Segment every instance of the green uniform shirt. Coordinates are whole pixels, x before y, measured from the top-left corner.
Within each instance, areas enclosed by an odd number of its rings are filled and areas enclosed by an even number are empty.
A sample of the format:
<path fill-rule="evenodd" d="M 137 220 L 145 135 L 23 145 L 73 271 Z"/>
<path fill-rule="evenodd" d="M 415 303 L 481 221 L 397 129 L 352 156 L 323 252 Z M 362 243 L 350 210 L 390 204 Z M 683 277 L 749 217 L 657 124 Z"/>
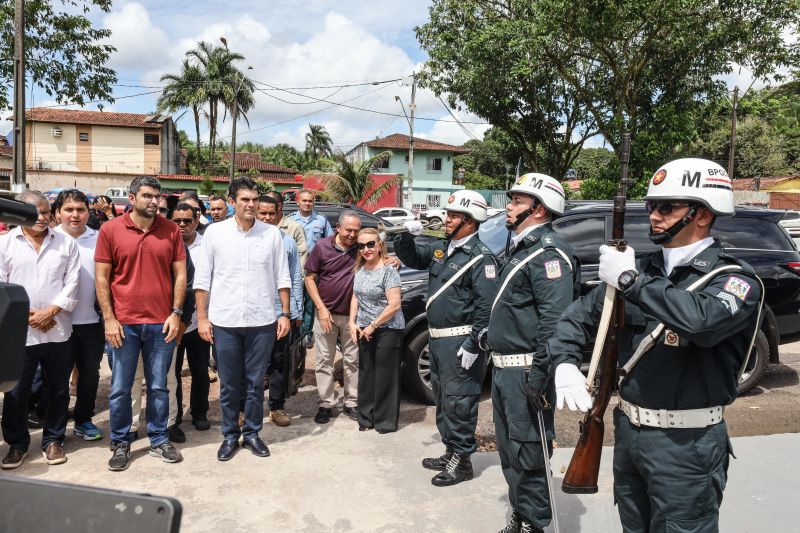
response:
<path fill-rule="evenodd" d="M 737 394 L 738 373 L 743 363 L 756 326 L 755 322 L 761 295 L 761 286 L 752 268 L 747 264 L 727 254 L 716 239 L 714 243 L 685 264 L 676 266 L 669 277 L 665 274 L 662 251 L 658 251 L 637 259 L 638 278 L 625 292 L 625 322 L 620 341 L 619 364 L 620 368 L 629 360 L 641 340 L 662 321 L 670 332 L 665 330 L 650 351 L 646 352 L 623 382 L 620 391 L 621 397 L 644 408 L 676 410 L 709 407 L 732 404 Z M 572 304 L 559 322 L 554 337 L 548 342 L 547 349 L 555 365 L 565 362 L 581 364 L 583 346 L 587 344 L 599 321 L 606 284 L 602 284 Z M 682 290 L 704 275 L 724 265 L 739 265 L 743 270 L 722 272 L 712 278 L 704 287 L 691 292 Z"/>
<path fill-rule="evenodd" d="M 484 256 L 428 306 L 427 313 L 428 324 L 432 328 L 444 328 L 468 325 L 472 326 L 472 332 L 463 345 L 464 349 L 471 353 L 479 353 L 477 334 L 488 325 L 492 301 L 497 289 L 497 261 L 490 249 L 481 242 L 476 234 L 462 246 L 454 250 L 452 256 L 447 255 L 448 241 L 441 239 L 417 244 L 410 233 L 403 233 L 394 237 L 394 249 L 398 258 L 408 267 L 421 270 L 429 270 L 428 298 L 432 296 L 450 279 L 475 257 Z"/>
<path fill-rule="evenodd" d="M 570 245 L 552 230 L 551 224 L 547 223 L 533 230 L 521 240 L 502 267 L 500 273 L 500 287 L 515 267 L 528 256 L 544 248 L 541 253 L 518 270 L 499 296 L 492 312 L 489 323 L 488 342 L 493 351 L 507 355 L 542 351 L 545 343 L 553 334 L 560 316 L 580 292 L 580 274 L 579 261 Z M 563 252 L 570 260 L 570 265 L 557 250 Z"/>

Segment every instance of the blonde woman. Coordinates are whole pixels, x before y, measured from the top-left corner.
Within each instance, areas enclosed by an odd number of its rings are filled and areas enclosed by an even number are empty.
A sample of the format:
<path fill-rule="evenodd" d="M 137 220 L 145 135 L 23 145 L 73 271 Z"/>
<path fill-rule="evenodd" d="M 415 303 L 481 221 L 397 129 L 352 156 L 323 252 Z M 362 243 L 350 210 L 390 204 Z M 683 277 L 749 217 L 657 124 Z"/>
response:
<path fill-rule="evenodd" d="M 392 265 L 385 265 L 386 253 L 378 231 L 372 228 L 361 229 L 356 240 L 358 253 L 355 266 L 354 289 L 350 307 L 349 328 L 352 340 L 358 344 L 359 351 L 358 412 L 359 430 L 375 429 L 379 433 L 393 432 L 397 429 L 399 413 L 399 378 L 402 334 L 405 324 L 401 309 L 400 275 Z"/>

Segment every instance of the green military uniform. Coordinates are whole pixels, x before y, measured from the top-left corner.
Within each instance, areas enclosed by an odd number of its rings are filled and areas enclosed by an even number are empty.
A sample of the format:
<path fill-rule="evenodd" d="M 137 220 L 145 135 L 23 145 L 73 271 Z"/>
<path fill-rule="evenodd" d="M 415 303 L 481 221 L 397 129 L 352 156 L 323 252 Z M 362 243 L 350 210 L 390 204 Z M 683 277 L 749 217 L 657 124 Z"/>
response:
<path fill-rule="evenodd" d="M 554 232 L 549 222 L 535 228 L 521 240 L 500 270 L 501 289 L 492 312 L 488 330 L 488 342 L 494 356 L 530 354 L 534 365 L 546 374 L 549 362 L 544 351 L 545 343 L 552 335 L 561 314 L 577 296 L 580 286 L 579 262 L 571 247 Z M 494 367 L 492 383 L 493 414 L 498 448 L 503 472 L 509 487 L 509 500 L 513 509 L 538 529 L 544 527 L 551 521 L 551 514 L 542 446 L 536 412 L 529 407 L 523 387 L 528 377 L 529 366 L 522 363 L 523 358 L 518 366 Z M 554 435 L 553 409 L 544 412 L 548 451 L 551 455 Z M 551 385 L 547 392 L 548 402 L 554 403 L 554 389 Z M 527 257 L 539 253 L 517 270 L 517 266 Z M 513 276 L 504 287 L 508 276 Z"/>
<path fill-rule="evenodd" d="M 465 244 L 455 249 L 451 256 L 447 255 L 448 241 L 441 239 L 418 244 L 408 232 L 395 236 L 394 247 L 397 256 L 407 267 L 429 270 L 429 298 L 471 261 L 478 256 L 483 256 L 427 307 L 427 318 L 430 329 L 438 329 L 469 326 L 464 334 L 430 339 L 431 363 L 431 379 L 436 409 L 437 428 L 447 449 L 458 454 L 472 454 L 476 449 L 475 431 L 482 380 L 487 362 L 485 354 L 481 354 L 468 371 L 463 368 L 457 353 L 462 346 L 470 353 L 480 353 L 477 337 L 479 332 L 488 325 L 493 296 L 496 292 L 497 268 L 495 256 L 474 234 Z"/>
<path fill-rule="evenodd" d="M 738 375 L 753 337 L 762 288 L 750 266 L 727 254 L 717 240 L 666 276 L 663 254 L 659 251 L 638 259 L 637 270 L 641 273 L 633 284 L 625 290 L 625 325 L 620 341 L 619 362 L 621 367 L 630 360 L 641 340 L 662 322 L 667 328 L 622 381 L 619 392 L 620 399 L 640 407 L 630 416 L 615 408 L 614 491 L 624 532 L 669 531 L 718 532 L 718 512 L 727 479 L 728 454 L 732 452 L 721 410 L 712 408 L 731 404 L 736 399 Z M 582 359 L 582 347 L 587 344 L 599 320 L 605 288 L 603 284 L 573 304 L 563 316 L 547 348 L 555 366 L 566 362 L 578 365 Z M 676 411 L 700 409 L 707 420 L 680 428 L 669 426 L 682 415 Z M 739 265 L 743 270 L 719 272 L 705 285 L 692 292 L 684 290 L 696 280 L 724 265 Z M 664 427 L 651 427 L 657 417 Z"/>

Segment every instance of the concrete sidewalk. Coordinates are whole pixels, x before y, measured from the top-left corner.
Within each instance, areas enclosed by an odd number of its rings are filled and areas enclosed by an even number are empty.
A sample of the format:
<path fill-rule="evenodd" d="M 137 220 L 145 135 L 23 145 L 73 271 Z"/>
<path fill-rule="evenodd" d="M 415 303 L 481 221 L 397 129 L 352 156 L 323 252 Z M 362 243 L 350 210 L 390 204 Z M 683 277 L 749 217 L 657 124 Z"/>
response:
<path fill-rule="evenodd" d="M 287 429 L 266 424 L 262 434 L 268 442 L 273 456 L 259 459 L 243 449 L 227 464 L 214 459 L 221 439 L 218 426 L 201 433 L 187 427 L 188 443 L 179 445 L 186 459 L 181 464 L 167 464 L 147 455 L 147 439 L 140 439 L 133 445 L 133 462 L 126 472 L 114 473 L 107 471 L 108 439 L 92 444 L 69 438 L 67 445 L 69 461 L 63 466 L 48 467 L 37 450 L 39 435 L 34 435 L 29 458 L 19 470 L 0 473 L 177 497 L 183 504 L 182 531 L 187 532 L 429 532 L 493 532 L 503 528 L 510 512 L 497 452 L 476 454 L 473 458 L 477 479 L 449 488 L 436 488 L 429 483 L 433 473 L 420 467 L 420 458 L 441 453 L 435 427 L 427 423 L 405 423 L 397 433 L 384 435 L 358 431 L 355 423 L 341 415 L 326 426 L 317 425 L 309 418 L 296 417 Z M 800 495 L 799 463 L 800 433 L 733 439 L 737 460 L 732 461 L 729 483 L 722 509 L 721 532 L 797 532 L 797 519 L 793 511 Z M 621 532 L 612 496 L 611 448 L 604 449 L 599 494 L 584 497 L 557 493 L 562 532 Z M 561 487 L 561 467 L 568 464 L 572 449 L 557 449 L 553 463 L 556 487 Z"/>

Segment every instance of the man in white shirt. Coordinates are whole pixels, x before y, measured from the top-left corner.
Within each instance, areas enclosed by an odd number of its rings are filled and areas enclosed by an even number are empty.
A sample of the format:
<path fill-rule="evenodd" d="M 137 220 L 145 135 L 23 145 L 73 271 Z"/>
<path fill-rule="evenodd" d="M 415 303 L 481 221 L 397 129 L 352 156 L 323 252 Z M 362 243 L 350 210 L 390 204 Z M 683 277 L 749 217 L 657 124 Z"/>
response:
<path fill-rule="evenodd" d="M 60 216 L 61 224 L 54 230 L 75 240 L 80 256 L 80 286 L 78 296 L 78 303 L 72 313 L 73 332 L 71 340 L 72 356 L 78 371 L 73 433 L 87 441 L 102 440 L 102 431 L 92 422 L 99 379 L 99 369 L 105 342 L 104 329 L 96 309 L 94 254 L 97 240 L 97 231 L 87 226 L 89 215 L 89 201 L 85 194 L 77 189 L 66 189 L 60 192 L 55 202 L 55 208 Z"/>
<path fill-rule="evenodd" d="M 30 300 L 29 324 L 26 342 L 26 356 L 21 379 L 11 391 L 5 394 L 2 417 L 3 437 L 10 447 L 0 466 L 4 469 L 18 468 L 23 462 L 30 444 L 30 435 L 26 424 L 28 399 L 37 365 L 41 364 L 45 388 L 46 408 L 42 437 L 42 452 L 47 464 L 61 464 L 67 460 L 62 447 L 66 428 L 69 399 L 68 383 L 73 364 L 70 342 L 72 327 L 70 311 L 74 310 L 78 302 L 80 263 L 78 247 L 75 241 L 50 229 L 51 211 L 47 200 L 39 191 L 25 191 L 16 198 L 37 207 L 39 214 L 38 222 L 30 228 L 16 228 L 0 238 L 0 282 L 15 283 L 24 286 Z"/>
<path fill-rule="evenodd" d="M 183 409 L 183 397 L 181 373 L 185 353 L 187 357 L 192 379 L 190 397 L 190 407 L 192 418 L 192 423 L 197 430 L 204 431 L 210 429 L 210 424 L 207 419 L 209 387 L 208 365 L 210 350 L 210 344 L 205 340 L 201 338 L 197 330 L 197 315 L 196 311 L 192 315 L 187 328 L 178 347 L 177 352 L 174 373 L 177 384 L 176 389 L 178 410 L 182 415 Z M 171 215 L 171 220 L 177 224 L 181 231 L 182 237 L 191 257 L 192 262 L 196 265 L 200 259 L 201 245 L 203 236 L 197 231 L 199 226 L 199 209 L 192 206 L 189 202 L 192 198 L 187 198 L 187 202 L 178 204 Z"/>
<path fill-rule="evenodd" d="M 239 436 L 243 435 L 243 446 L 249 448 L 256 456 L 265 457 L 271 452 L 259 436 L 263 421 L 264 377 L 274 342 L 290 332 L 290 291 L 291 283 L 287 259 L 279 229 L 256 220 L 259 196 L 255 180 L 242 177 L 234 180 L 229 187 L 229 202 L 234 206 L 234 217 L 212 225 L 204 234 L 194 285 L 196 297 L 199 335 L 213 345 L 221 382 L 220 402 L 224 440 L 216 457 L 221 461 L 230 460 L 239 445 Z M 240 399 L 245 396 L 245 423 L 243 428 L 237 427 Z M 280 297 L 282 311 L 280 317 L 276 317 L 274 298 L 277 291 Z"/>

